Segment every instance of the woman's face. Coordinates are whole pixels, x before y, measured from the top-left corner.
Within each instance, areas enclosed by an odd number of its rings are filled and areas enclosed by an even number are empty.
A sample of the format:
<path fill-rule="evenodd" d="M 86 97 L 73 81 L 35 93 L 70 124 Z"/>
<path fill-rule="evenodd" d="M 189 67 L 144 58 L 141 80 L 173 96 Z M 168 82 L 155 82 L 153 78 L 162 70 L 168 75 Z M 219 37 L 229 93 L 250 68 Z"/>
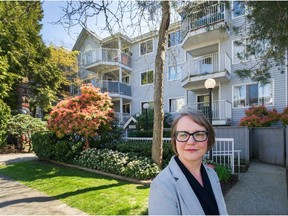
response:
<path fill-rule="evenodd" d="M 176 147 L 178 154 L 179 159 L 183 162 L 187 162 L 187 163 L 191 162 L 202 161 L 202 158 L 207 151 L 208 139 L 208 137 L 205 141 L 199 142 L 195 141 L 193 137 L 191 135 L 188 140 L 184 142 L 179 142 L 176 138 Z M 207 131 L 205 127 L 199 125 L 193 121 L 191 117 L 187 116 L 183 116 L 178 122 L 176 126 L 176 132 L 179 131 L 185 131 L 190 133 L 194 133 L 197 131 Z M 194 134 L 194 136 L 197 140 L 201 140 L 205 139 L 207 133 L 203 132 L 198 132 L 200 133 Z M 184 133 L 184 137 L 188 135 L 187 134 L 185 135 Z M 181 138 L 180 135 L 177 137 Z"/>

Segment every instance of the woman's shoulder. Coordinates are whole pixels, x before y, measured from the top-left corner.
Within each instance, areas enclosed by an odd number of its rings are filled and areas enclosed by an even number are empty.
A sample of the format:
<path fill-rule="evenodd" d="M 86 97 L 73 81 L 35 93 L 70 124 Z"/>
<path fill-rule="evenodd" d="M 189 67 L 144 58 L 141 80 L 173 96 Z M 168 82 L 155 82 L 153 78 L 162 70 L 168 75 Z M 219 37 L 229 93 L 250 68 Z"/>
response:
<path fill-rule="evenodd" d="M 172 172 L 173 168 L 175 159 L 172 157 L 169 163 L 164 169 L 160 171 L 158 175 L 154 178 L 152 182 L 162 182 L 160 183 L 166 182 L 171 180 L 172 182 L 173 178 L 173 170 Z"/>

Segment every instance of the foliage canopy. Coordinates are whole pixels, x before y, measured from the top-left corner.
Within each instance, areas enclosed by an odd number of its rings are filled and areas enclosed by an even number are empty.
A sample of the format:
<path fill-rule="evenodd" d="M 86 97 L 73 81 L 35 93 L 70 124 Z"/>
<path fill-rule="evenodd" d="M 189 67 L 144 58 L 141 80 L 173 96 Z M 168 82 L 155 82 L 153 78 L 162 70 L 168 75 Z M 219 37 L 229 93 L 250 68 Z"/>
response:
<path fill-rule="evenodd" d="M 69 99 L 63 100 L 56 105 L 50 113 L 50 118 L 48 121 L 48 128 L 55 133 L 60 138 L 66 135 L 70 135 L 77 134 L 85 137 L 85 148 L 89 148 L 89 138 L 99 135 L 98 134 L 100 126 L 105 124 L 109 125 L 114 118 L 114 112 L 112 108 L 112 102 L 107 92 L 101 93 L 99 88 L 94 87 L 90 84 L 86 84 L 81 87 L 81 95 L 73 97 Z"/>
<path fill-rule="evenodd" d="M 243 70 L 237 70 L 236 72 L 240 78 L 250 78 L 254 81 L 265 83 L 270 79 L 271 75 L 270 69 L 274 66 L 278 67 L 281 72 L 283 69 L 285 59 L 285 55 L 288 45 L 288 30 L 287 26 L 288 20 L 288 1 L 246 1 L 241 3 L 243 7 L 246 7 L 247 15 L 247 22 L 235 29 L 239 34 L 246 29 L 243 25 L 247 25 L 247 31 L 243 34 L 249 35 L 248 42 L 244 45 L 246 46 L 245 53 L 242 57 L 246 59 L 248 58 L 255 57 L 256 63 L 251 68 Z"/>

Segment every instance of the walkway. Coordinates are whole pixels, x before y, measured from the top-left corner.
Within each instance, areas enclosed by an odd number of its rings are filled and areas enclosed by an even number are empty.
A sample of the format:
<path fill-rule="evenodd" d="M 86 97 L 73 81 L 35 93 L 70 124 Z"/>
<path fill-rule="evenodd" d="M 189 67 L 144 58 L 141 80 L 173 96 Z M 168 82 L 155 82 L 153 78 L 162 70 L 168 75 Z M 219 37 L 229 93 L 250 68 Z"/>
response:
<path fill-rule="evenodd" d="M 255 161 L 250 163 L 249 170 L 245 173 L 240 174 L 239 180 L 235 186 L 226 194 L 225 199 L 227 207 L 228 213 L 232 215 L 288 215 L 287 181 L 286 172 L 286 168 L 257 162 Z"/>
<path fill-rule="evenodd" d="M 40 192 L 36 190 L 25 186 L 16 181 L 13 180 L 0 174 L 0 183 L 1 187 L 0 200 L 0 215 L 88 215 L 79 210 L 71 207 L 67 205 L 60 201 L 50 197 L 45 194 Z M 30 160 L 37 160 L 38 158 L 33 154 L 26 154 L 14 154 L 0 155 L 0 164 L 10 164 L 12 163 Z"/>

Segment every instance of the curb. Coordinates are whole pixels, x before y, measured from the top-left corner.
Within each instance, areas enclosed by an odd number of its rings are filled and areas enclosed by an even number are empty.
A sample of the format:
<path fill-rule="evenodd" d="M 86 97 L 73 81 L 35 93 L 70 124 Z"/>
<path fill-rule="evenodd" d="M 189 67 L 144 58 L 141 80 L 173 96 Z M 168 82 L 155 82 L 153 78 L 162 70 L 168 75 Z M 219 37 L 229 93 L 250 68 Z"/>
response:
<path fill-rule="evenodd" d="M 152 180 L 140 180 L 132 178 L 122 176 L 114 174 L 101 171 L 89 168 L 87 168 L 79 166 L 56 161 L 52 160 L 46 160 L 41 159 L 41 160 L 49 162 L 56 164 L 62 165 L 68 167 L 76 168 L 82 170 L 105 176 L 113 178 L 124 181 L 128 181 L 129 182 L 143 185 L 148 186 L 151 184 Z"/>

